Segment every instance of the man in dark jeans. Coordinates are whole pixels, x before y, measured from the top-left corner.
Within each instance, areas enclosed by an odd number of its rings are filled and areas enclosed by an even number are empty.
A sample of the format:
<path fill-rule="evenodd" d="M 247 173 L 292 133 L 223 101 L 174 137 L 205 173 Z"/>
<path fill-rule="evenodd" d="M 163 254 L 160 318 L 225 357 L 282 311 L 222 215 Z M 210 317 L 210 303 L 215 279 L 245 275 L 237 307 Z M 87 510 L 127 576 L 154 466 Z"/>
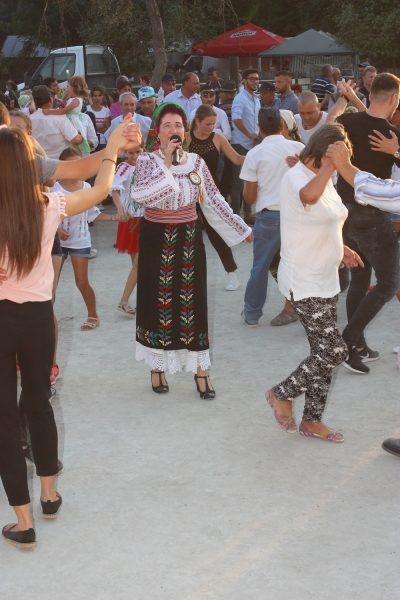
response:
<path fill-rule="evenodd" d="M 349 212 L 343 231 L 344 243 L 360 254 L 365 265 L 364 269 L 352 269 L 350 286 L 347 296 L 347 308 L 348 324 L 343 332 L 343 337 L 349 348 L 349 358 L 342 364 L 352 371 L 358 373 L 369 373 L 369 367 L 364 363 L 379 359 L 379 353 L 368 348 L 364 335 L 364 329 L 379 312 L 386 302 L 391 300 L 399 288 L 399 248 L 396 235 L 388 213 L 372 207 L 364 207 L 357 204 L 354 198 L 354 189 L 339 175 L 337 190 Z M 366 112 L 341 114 L 336 121 L 343 125 L 353 146 L 354 154 L 351 164 L 382 179 L 389 179 L 394 162 L 400 166 L 400 130 L 388 123 L 399 103 L 400 80 L 392 74 L 383 73 L 376 76 L 371 87 L 370 106 Z M 373 268 L 378 283 L 368 293 Z M 375 136 L 375 132 L 379 132 L 375 142 L 369 136 Z M 337 100 L 346 106 L 346 99 Z"/>

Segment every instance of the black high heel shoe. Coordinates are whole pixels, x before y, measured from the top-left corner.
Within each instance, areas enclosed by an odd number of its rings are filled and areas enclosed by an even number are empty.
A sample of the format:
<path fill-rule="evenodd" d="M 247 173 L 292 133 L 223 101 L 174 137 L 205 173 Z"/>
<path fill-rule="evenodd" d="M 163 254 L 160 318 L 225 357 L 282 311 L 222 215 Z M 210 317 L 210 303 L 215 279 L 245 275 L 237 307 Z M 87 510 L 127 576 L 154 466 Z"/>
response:
<path fill-rule="evenodd" d="M 197 390 L 199 393 L 201 398 L 204 399 L 214 399 L 216 394 L 215 390 L 214 390 L 209 387 L 208 380 L 208 376 L 197 376 L 195 373 L 194 377 L 195 383 L 196 381 Z M 199 387 L 198 380 L 199 379 L 205 379 L 206 388 L 205 391 L 201 391 Z"/>
<path fill-rule="evenodd" d="M 169 387 L 167 381 L 165 386 L 162 382 L 161 375 L 165 373 L 164 371 L 153 371 L 152 369 L 151 374 L 151 382 L 153 391 L 157 393 L 161 394 L 169 392 Z M 152 375 L 154 374 L 158 374 L 159 378 L 159 384 L 158 386 L 154 386 L 152 382 Z"/>

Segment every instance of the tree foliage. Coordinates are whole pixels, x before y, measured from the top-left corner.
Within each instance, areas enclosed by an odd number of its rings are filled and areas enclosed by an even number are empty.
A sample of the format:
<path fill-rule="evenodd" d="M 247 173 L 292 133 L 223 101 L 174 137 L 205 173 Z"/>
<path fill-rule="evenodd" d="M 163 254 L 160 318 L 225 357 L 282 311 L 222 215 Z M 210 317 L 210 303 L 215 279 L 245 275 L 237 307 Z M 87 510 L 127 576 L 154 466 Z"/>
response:
<path fill-rule="evenodd" d="M 400 65 L 400 6 L 398 0 L 357 0 L 344 3 L 337 18 L 337 26 L 340 39 L 363 55 L 368 57 L 376 67 L 395 67 Z"/>

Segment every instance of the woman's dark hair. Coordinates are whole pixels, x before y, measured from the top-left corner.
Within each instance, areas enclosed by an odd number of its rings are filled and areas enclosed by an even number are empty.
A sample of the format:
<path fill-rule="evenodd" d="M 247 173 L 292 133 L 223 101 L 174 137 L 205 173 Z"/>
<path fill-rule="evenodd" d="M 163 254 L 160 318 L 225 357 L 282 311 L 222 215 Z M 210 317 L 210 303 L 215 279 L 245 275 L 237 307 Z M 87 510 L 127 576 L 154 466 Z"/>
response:
<path fill-rule="evenodd" d="M 351 142 L 348 138 L 343 126 L 337 123 L 330 123 L 324 125 L 311 136 L 306 146 L 300 153 L 300 161 L 306 165 L 312 162 L 314 167 L 318 169 L 322 166 L 322 159 L 325 155 L 329 145 L 334 143 L 337 141 L 343 141 L 348 148 L 351 156 L 353 155 Z"/>
<path fill-rule="evenodd" d="M 43 86 L 44 84 L 47 88 L 48 87 L 53 83 L 55 82 L 58 83 L 56 78 L 52 77 L 48 77 L 48 78 L 43 79 Z"/>
<path fill-rule="evenodd" d="M 95 91 L 100 92 L 103 96 L 106 94 L 106 90 L 102 85 L 98 84 L 93 84 L 90 89 L 90 95 L 92 96 Z"/>
<path fill-rule="evenodd" d="M 205 119 L 209 117 L 217 117 L 216 113 L 212 106 L 203 104 L 197 108 L 196 112 L 191 122 L 190 127 L 190 131 L 191 133 L 195 131 L 197 127 L 196 120 L 197 118 L 201 123 Z"/>
<path fill-rule="evenodd" d="M 142 74 L 144 75 L 140 75 L 140 80 L 145 81 L 147 85 L 148 87 L 150 83 L 150 75 L 146 74 Z"/>
<path fill-rule="evenodd" d="M 132 84 L 127 80 L 121 80 L 117 82 L 116 87 L 119 92 L 125 87 L 128 86 L 132 89 Z"/>
<path fill-rule="evenodd" d="M 82 158 L 82 153 L 79 148 L 73 147 L 69 147 L 65 149 L 64 149 L 59 156 L 59 160 L 61 161 L 65 160 L 70 157 L 77 157 Z"/>
<path fill-rule="evenodd" d="M 17 85 L 14 81 L 10 80 L 9 80 L 7 81 L 6 82 L 6 86 L 10 87 L 12 90 L 16 91 L 18 90 L 18 86 Z"/>
<path fill-rule="evenodd" d="M 166 103 L 164 107 L 160 111 L 157 116 L 158 120 L 158 125 L 157 130 L 164 116 L 167 114 L 176 114 L 181 116 L 183 125 L 185 130 L 187 129 L 187 119 L 186 114 L 183 108 L 174 104 Z"/>
<path fill-rule="evenodd" d="M 44 222 L 44 208 L 46 200 L 41 191 L 37 162 L 33 146 L 27 134 L 22 130 L 16 127 L 0 129 L 0 154 L 2 158 L 2 167 L 0 171 L 0 264 L 7 261 L 9 274 L 15 273 L 18 279 L 26 276 L 30 273 L 40 257 Z"/>

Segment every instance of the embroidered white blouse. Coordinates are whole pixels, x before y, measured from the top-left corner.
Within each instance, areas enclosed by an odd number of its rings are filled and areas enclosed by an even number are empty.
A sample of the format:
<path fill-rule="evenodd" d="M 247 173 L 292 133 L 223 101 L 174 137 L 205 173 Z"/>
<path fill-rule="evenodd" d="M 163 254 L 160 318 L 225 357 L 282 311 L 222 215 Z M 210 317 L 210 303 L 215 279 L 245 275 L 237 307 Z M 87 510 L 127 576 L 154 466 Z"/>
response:
<path fill-rule="evenodd" d="M 220 235 L 230 247 L 235 245 L 246 239 L 252 231 L 239 216 L 234 214 L 232 210 L 220 193 L 203 159 L 196 154 L 188 153 L 186 163 L 166 168 L 162 159 L 153 153 L 145 153 L 138 157 L 136 167 L 134 184 L 131 189 L 131 197 L 133 201 L 146 207 L 171 212 L 193 205 L 194 209 L 199 195 L 199 186 L 193 183 L 188 174 L 193 172 L 198 174 L 201 180 L 202 192 L 203 199 L 201 205 L 202 212 L 209 223 Z"/>
<path fill-rule="evenodd" d="M 144 207 L 133 201 L 130 196 L 130 191 L 133 185 L 133 178 L 136 166 L 131 165 L 127 162 L 122 162 L 117 166 L 111 189 L 111 191 L 120 191 L 120 200 L 126 211 L 133 217 L 142 217 L 145 211 Z"/>

